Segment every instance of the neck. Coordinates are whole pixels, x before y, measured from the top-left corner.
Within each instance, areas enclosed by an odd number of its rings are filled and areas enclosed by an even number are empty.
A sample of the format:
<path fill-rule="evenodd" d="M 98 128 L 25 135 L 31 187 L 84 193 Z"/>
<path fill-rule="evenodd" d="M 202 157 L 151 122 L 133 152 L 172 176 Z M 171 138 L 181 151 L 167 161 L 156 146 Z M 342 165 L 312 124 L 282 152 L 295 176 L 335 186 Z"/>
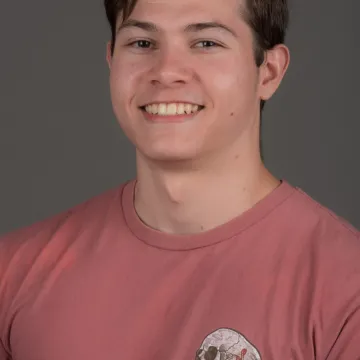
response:
<path fill-rule="evenodd" d="M 137 184 L 135 194 L 135 207 L 139 216 L 145 224 L 160 231 L 173 234 L 193 234 L 203 232 L 221 225 L 240 215 L 248 210 L 274 190 L 280 183 L 264 166 L 258 153 L 249 159 L 249 154 L 229 156 L 211 162 L 211 166 L 195 166 L 193 161 L 186 171 L 186 166 L 169 169 L 155 165 L 137 153 Z"/>

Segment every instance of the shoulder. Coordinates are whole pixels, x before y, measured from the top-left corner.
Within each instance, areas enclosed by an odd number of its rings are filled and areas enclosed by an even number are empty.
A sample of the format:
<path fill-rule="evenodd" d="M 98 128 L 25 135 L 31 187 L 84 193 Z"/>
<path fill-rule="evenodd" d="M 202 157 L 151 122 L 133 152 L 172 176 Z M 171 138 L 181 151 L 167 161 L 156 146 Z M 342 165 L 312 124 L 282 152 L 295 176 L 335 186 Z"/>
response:
<path fill-rule="evenodd" d="M 316 241 L 320 244 L 326 242 L 328 246 L 331 244 L 336 245 L 338 239 L 347 239 L 346 243 L 350 246 L 360 246 L 360 234 L 358 230 L 347 221 L 314 199 L 308 194 L 297 186 L 292 193 L 283 204 L 282 211 L 286 219 L 286 223 L 290 225 L 295 233 L 307 234 L 311 237 L 312 241 Z"/>
<path fill-rule="evenodd" d="M 119 203 L 122 190 L 126 184 L 122 184 L 114 189 L 108 190 L 66 210 L 60 213 L 38 221 L 30 225 L 24 226 L 18 229 L 0 235 L 0 257 L 6 249 L 15 251 L 16 248 L 20 248 L 26 244 L 32 243 L 33 244 L 37 243 L 36 239 L 49 239 L 53 234 L 62 229 L 63 226 L 72 223 L 77 223 L 83 221 L 89 222 L 95 218 L 103 215 L 107 208 L 113 204 L 122 205 Z"/>
<path fill-rule="evenodd" d="M 346 359 L 355 358 L 359 347 L 357 339 L 360 335 L 360 233 L 351 224 L 317 201 L 301 189 L 296 188 L 283 203 L 275 219 L 280 223 L 283 230 L 285 246 L 292 255 L 293 262 L 306 279 L 303 291 L 313 306 L 311 318 L 315 345 L 316 356 L 329 359 Z"/>
<path fill-rule="evenodd" d="M 92 233 L 95 238 L 108 215 L 111 207 L 120 207 L 120 196 L 125 183 L 114 189 L 109 190 L 91 198 L 84 202 L 58 214 L 21 228 L 7 233 L 0 236 L 0 342 L 6 342 L 8 331 L 12 317 L 17 308 L 21 307 L 28 298 L 34 296 L 45 281 L 53 275 L 61 272 L 78 256 L 82 255 L 82 249 L 87 246 L 87 240 Z"/>
<path fill-rule="evenodd" d="M 30 268 L 41 259 L 50 259 L 63 252 L 70 244 L 74 243 L 78 235 L 82 233 L 84 228 L 90 229 L 100 223 L 106 221 L 106 217 L 111 206 L 120 206 L 119 202 L 120 194 L 125 184 L 122 184 L 116 188 L 107 191 L 93 197 L 86 201 L 56 215 L 44 219 L 32 224 L 7 233 L 0 236 L 0 281 L 13 281 L 15 277 L 20 282 L 22 277 L 25 277 Z"/>
<path fill-rule="evenodd" d="M 360 232 L 345 220 L 312 198 L 302 190 L 297 189 L 296 197 L 299 208 L 299 214 L 308 220 L 307 231 L 311 235 L 308 256 L 310 260 L 308 264 L 312 269 L 313 278 L 309 278 L 308 284 L 315 284 L 309 290 L 313 289 L 312 298 L 316 300 L 318 312 L 314 317 L 314 338 L 316 342 L 317 356 L 332 359 L 348 359 L 357 357 L 359 345 L 357 339 L 360 335 Z"/>
<path fill-rule="evenodd" d="M 324 258 L 328 264 L 329 271 L 332 270 L 332 280 L 338 276 L 345 276 L 345 274 L 356 273 L 359 278 L 359 290 L 360 288 L 360 232 L 348 222 L 334 212 L 313 199 L 306 193 L 300 189 L 297 189 L 296 195 L 299 206 L 299 216 L 309 220 L 307 223 L 309 233 L 311 233 L 310 239 L 314 244 L 313 249 L 317 250 L 319 257 Z"/>
<path fill-rule="evenodd" d="M 298 259 L 305 265 L 312 269 L 314 275 L 318 280 L 323 279 L 324 286 L 328 286 L 328 291 L 336 292 L 339 287 L 344 286 L 350 286 L 355 291 L 360 290 L 360 232 L 348 222 L 315 200 L 301 189 L 296 188 L 283 204 L 280 216 L 284 216 L 281 222 L 286 243 Z M 345 279 L 349 280 L 352 279 L 351 285 L 348 280 L 345 285 Z"/>
<path fill-rule="evenodd" d="M 45 279 L 51 271 L 57 267 L 61 268 L 76 256 L 81 256 L 82 250 L 88 246 L 88 240 L 97 236 L 101 230 L 102 226 L 106 223 L 112 208 L 118 210 L 122 190 L 125 184 L 123 184 L 114 189 L 109 190 L 91 198 L 86 201 L 58 214 L 0 236 L 0 334 L 5 322 L 4 317 L 12 307 L 14 303 L 18 303 L 27 297 L 35 286 Z"/>
<path fill-rule="evenodd" d="M 331 210 L 312 198 L 312 197 L 300 188 L 296 188 L 299 204 L 302 204 L 303 208 L 310 212 L 311 214 L 319 219 L 324 220 L 322 221 L 330 226 L 338 228 L 346 233 L 351 233 L 359 238 L 359 231 L 354 227 L 346 220 L 341 217 Z"/>

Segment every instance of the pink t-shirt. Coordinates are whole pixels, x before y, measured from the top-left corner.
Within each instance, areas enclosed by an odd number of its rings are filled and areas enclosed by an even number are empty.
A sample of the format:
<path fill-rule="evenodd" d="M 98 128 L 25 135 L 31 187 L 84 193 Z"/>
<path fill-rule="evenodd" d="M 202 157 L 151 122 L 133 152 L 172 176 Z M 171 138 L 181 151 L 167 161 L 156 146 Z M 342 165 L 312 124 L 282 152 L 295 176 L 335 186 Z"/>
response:
<path fill-rule="evenodd" d="M 137 216 L 133 204 L 134 180 L 54 217 L 0 237 L 0 360 L 169 360 L 301 360 L 360 360 L 360 245 L 359 232 L 296 188 L 285 182 L 250 210 L 229 222 L 210 231 L 190 236 L 164 234 L 143 224 Z"/>

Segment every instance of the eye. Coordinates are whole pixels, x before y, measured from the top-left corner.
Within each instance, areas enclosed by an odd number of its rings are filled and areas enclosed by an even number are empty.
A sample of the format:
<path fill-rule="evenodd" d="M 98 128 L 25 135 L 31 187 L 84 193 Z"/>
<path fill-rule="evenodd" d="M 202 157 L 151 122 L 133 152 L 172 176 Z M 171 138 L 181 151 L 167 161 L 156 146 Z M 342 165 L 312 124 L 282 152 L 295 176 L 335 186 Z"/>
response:
<path fill-rule="evenodd" d="M 213 41 L 209 40 L 203 40 L 195 44 L 195 47 L 198 48 L 206 48 L 217 47 L 221 46 L 221 45 Z"/>
<path fill-rule="evenodd" d="M 128 44 L 127 46 L 136 48 L 145 49 L 149 49 L 152 45 L 152 43 L 150 41 L 146 40 L 137 40 Z"/>

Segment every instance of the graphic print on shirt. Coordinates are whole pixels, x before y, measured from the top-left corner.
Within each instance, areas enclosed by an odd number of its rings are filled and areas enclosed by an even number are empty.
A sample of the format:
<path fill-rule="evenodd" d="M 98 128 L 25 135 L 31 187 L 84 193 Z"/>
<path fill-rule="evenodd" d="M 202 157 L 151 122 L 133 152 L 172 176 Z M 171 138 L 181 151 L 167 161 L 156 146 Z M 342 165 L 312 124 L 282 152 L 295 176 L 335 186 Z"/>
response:
<path fill-rule="evenodd" d="M 195 360 L 261 360 L 261 357 L 258 351 L 243 335 L 232 329 L 223 328 L 215 331 L 207 336 L 201 345 L 201 347 L 197 350 Z"/>

